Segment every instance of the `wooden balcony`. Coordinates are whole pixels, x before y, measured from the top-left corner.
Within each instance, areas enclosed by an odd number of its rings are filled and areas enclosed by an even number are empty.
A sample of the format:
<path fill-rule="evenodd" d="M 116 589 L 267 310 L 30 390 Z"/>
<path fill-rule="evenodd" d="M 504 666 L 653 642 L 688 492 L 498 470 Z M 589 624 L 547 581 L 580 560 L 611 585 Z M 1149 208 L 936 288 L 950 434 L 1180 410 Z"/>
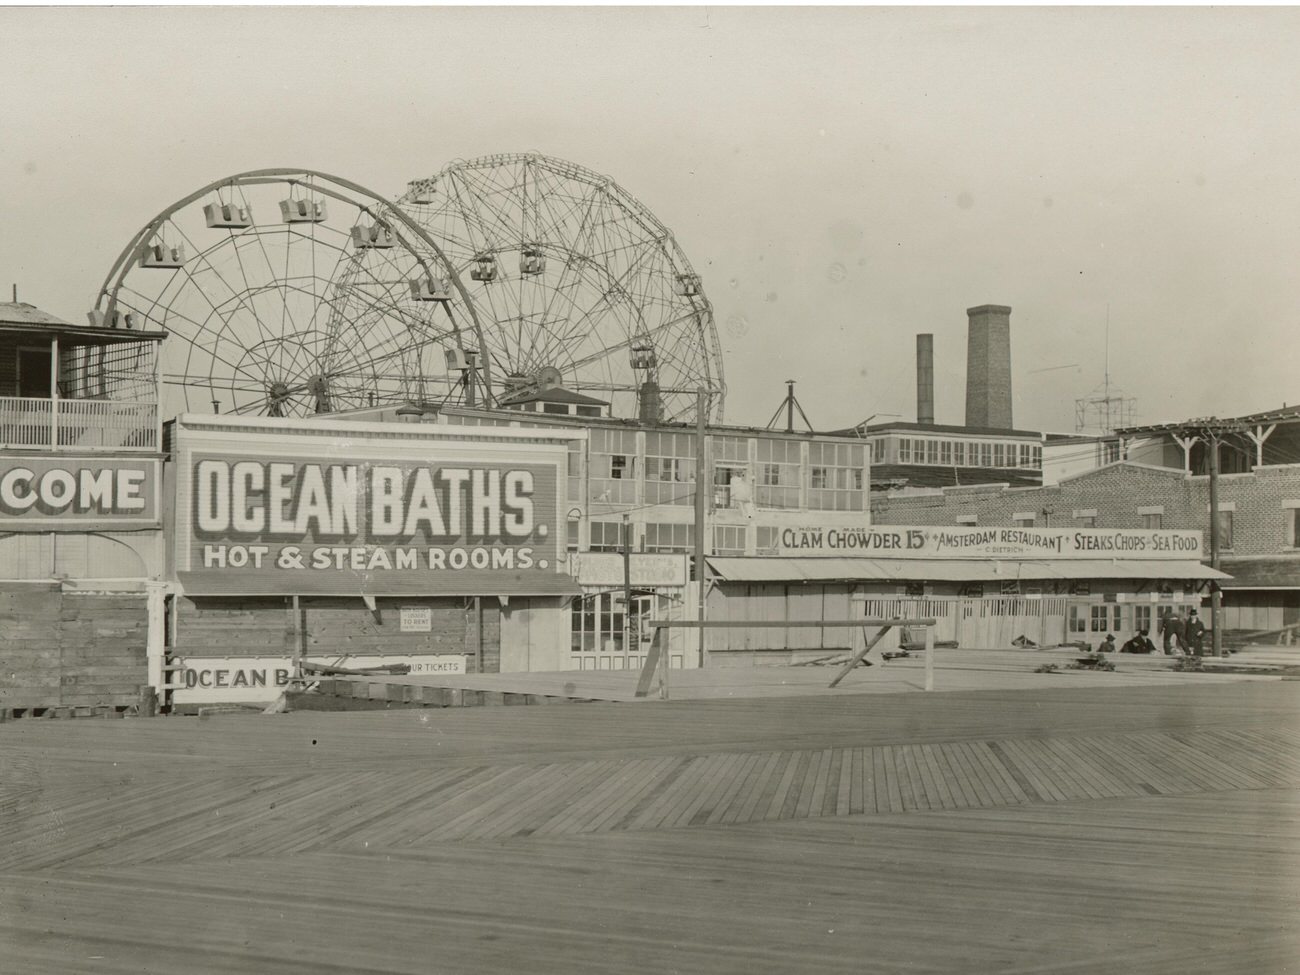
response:
<path fill-rule="evenodd" d="M 21 397 L 0 397 L 0 448 L 17 448 L 55 450 L 105 449 L 156 452 L 161 444 L 158 403 L 112 400 Z"/>

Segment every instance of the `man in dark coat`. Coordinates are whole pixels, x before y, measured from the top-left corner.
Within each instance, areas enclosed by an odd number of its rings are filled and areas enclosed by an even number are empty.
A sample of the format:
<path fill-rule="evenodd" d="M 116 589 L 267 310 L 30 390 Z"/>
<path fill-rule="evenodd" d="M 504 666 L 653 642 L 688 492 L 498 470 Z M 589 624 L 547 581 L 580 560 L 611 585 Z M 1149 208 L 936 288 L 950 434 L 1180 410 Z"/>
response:
<path fill-rule="evenodd" d="M 1121 652 L 1146 654 L 1155 652 L 1155 646 L 1149 638 L 1147 629 L 1142 629 L 1122 646 Z"/>
<path fill-rule="evenodd" d="M 1197 656 L 1203 655 L 1203 639 L 1206 629 L 1198 615 L 1197 610 L 1191 609 L 1186 625 L 1187 641 L 1190 645 L 1190 652 Z"/>
<path fill-rule="evenodd" d="M 1171 655 L 1171 641 L 1175 642 L 1178 653 L 1186 653 L 1185 632 L 1185 625 L 1180 609 L 1176 614 L 1171 610 L 1167 610 L 1165 615 L 1161 620 L 1160 628 L 1163 635 L 1164 654 Z"/>

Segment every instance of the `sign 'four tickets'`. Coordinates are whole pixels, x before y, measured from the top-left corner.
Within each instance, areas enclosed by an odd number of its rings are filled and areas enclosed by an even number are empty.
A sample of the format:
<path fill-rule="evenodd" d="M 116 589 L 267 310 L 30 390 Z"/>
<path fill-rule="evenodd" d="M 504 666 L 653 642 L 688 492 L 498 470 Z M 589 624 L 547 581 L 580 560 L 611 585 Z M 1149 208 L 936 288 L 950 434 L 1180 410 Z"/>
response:
<path fill-rule="evenodd" d="M 556 466 L 545 464 L 456 463 L 444 465 L 398 460 L 267 460 L 195 454 L 188 473 L 190 541 L 181 571 L 255 573 L 259 575 L 390 576 L 390 581 L 418 574 L 424 588 L 431 588 L 431 574 L 447 577 L 486 573 L 504 583 L 530 573 L 555 573 L 558 550 L 554 527 L 558 507 Z M 315 591 L 331 591 L 329 583 L 308 587 Z M 402 589 L 379 584 L 377 591 Z"/>

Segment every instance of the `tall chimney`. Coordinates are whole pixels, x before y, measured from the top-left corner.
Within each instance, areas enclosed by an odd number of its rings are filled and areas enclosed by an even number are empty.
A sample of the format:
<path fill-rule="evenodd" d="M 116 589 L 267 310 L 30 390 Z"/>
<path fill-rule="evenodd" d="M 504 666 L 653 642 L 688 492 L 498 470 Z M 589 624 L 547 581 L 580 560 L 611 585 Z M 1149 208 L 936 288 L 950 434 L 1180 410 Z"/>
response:
<path fill-rule="evenodd" d="M 917 422 L 921 424 L 934 424 L 934 378 L 933 355 L 933 334 L 916 334 Z"/>
<path fill-rule="evenodd" d="M 965 422 L 967 427 L 1012 428 L 1012 392 L 1009 321 L 1010 306 L 982 305 L 968 309 L 968 331 L 966 410 Z"/>

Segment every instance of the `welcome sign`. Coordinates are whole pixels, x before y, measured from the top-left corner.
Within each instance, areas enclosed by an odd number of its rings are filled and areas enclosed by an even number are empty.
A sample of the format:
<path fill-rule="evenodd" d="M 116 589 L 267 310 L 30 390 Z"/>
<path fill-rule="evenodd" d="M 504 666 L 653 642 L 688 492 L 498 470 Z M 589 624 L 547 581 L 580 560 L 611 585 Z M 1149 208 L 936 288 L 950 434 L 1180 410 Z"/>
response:
<path fill-rule="evenodd" d="M 159 506 L 160 461 L 155 457 L 101 457 L 58 454 L 11 454 L 0 457 L 0 527 L 7 531 L 84 531 L 90 526 L 113 530 L 128 530 L 160 526 Z"/>
<path fill-rule="evenodd" d="M 186 466 L 177 474 L 177 572 L 183 583 L 213 592 L 491 594 L 567 592 L 575 584 L 559 573 L 557 523 L 564 451 L 556 450 L 557 460 L 525 456 L 517 464 L 500 460 L 501 450 L 476 454 L 472 447 L 457 443 L 440 457 L 437 444 L 423 445 L 427 459 L 378 454 L 370 443 L 360 457 L 306 456 L 274 457 L 199 450 L 185 451 Z"/>
<path fill-rule="evenodd" d="M 778 551 L 780 555 L 889 557 L 990 559 L 1005 558 L 1096 559 L 1201 559 L 1202 534 L 1195 530 L 1028 528 L 959 526 L 866 526 L 858 528 L 810 526 L 785 528 L 780 531 Z"/>

